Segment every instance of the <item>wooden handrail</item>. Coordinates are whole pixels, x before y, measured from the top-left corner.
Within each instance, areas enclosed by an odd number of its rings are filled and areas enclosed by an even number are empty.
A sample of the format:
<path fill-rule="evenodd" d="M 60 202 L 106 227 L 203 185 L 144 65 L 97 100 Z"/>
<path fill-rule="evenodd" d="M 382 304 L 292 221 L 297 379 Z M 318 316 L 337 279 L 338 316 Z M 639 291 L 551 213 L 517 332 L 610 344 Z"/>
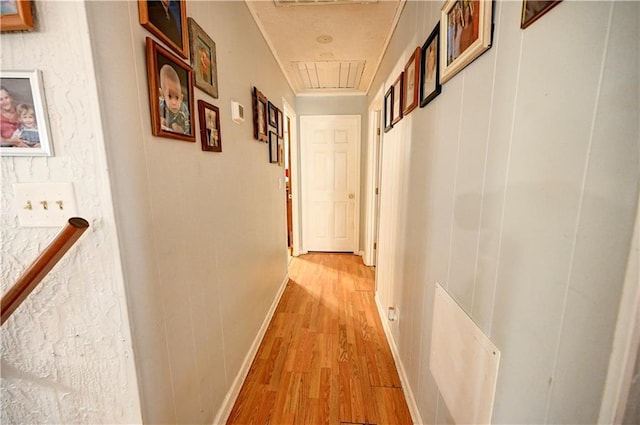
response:
<path fill-rule="evenodd" d="M 0 325 L 4 323 L 10 316 L 21 304 L 33 290 L 79 238 L 85 230 L 89 227 L 89 223 L 83 218 L 75 217 L 69 219 L 65 226 L 49 245 L 22 275 L 10 289 L 4 294 L 0 300 Z"/>

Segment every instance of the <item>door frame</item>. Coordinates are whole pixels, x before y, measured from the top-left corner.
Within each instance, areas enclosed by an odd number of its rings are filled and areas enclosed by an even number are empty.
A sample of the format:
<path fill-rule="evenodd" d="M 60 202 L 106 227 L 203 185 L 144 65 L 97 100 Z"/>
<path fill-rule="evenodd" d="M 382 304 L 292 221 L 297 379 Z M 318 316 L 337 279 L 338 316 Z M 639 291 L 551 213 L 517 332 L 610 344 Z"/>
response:
<path fill-rule="evenodd" d="M 381 149 L 384 130 L 382 120 L 382 87 L 369 106 L 369 121 L 368 138 L 367 161 L 367 175 L 365 191 L 365 207 L 366 211 L 365 224 L 365 242 L 363 260 L 364 264 L 368 266 L 375 266 L 377 262 L 377 249 L 374 249 L 374 243 L 377 243 L 377 235 L 378 217 L 379 211 L 377 207 L 380 193 L 376 194 L 375 191 L 379 186 Z"/>
<path fill-rule="evenodd" d="M 297 116 L 294 110 L 284 97 L 282 100 L 284 117 L 290 117 L 290 135 L 289 133 L 290 145 L 289 143 L 291 161 L 290 166 L 290 177 L 292 204 L 292 221 L 293 243 L 292 256 L 296 257 L 304 253 L 301 249 L 300 204 L 301 200 L 300 193 L 300 183 L 299 139 L 297 135 Z"/>
<path fill-rule="evenodd" d="M 303 124 L 305 120 L 316 118 L 324 119 L 337 118 L 353 118 L 357 120 L 357 128 L 355 160 L 355 180 L 354 225 L 354 238 L 353 253 L 359 256 L 360 250 L 360 212 L 361 192 L 360 188 L 361 182 L 361 162 L 362 140 L 362 116 L 355 114 L 349 114 L 337 115 L 300 115 L 300 132 L 301 136 L 299 140 L 300 146 L 300 166 L 304 166 L 304 156 L 305 150 L 302 141 L 302 137 L 304 137 L 304 128 Z M 308 252 L 307 248 L 301 244 L 300 254 L 304 254 Z M 304 200 L 301 198 L 301 208 L 304 208 Z M 304 178 L 303 174 L 300 175 L 301 183 Z M 304 229 L 304 224 L 302 228 Z"/>

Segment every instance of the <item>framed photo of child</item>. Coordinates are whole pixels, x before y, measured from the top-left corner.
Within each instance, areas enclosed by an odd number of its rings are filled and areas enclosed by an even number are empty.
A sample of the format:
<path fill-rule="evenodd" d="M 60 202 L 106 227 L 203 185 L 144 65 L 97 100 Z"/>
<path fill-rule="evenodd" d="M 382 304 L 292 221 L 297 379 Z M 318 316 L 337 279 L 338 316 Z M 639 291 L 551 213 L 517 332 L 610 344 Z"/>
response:
<path fill-rule="evenodd" d="M 186 0 L 138 0 L 139 18 L 139 23 L 177 53 L 181 57 L 187 59 L 189 55 L 186 6 Z"/>
<path fill-rule="evenodd" d="M 188 22 L 190 45 L 191 66 L 193 67 L 195 74 L 195 86 L 199 88 L 214 98 L 218 98 L 218 85 L 217 72 L 216 49 L 215 43 L 196 22 L 193 18 L 189 17 Z"/>
<path fill-rule="evenodd" d="M 44 93 L 40 71 L 0 71 L 0 156 L 53 156 L 53 151 L 46 108 Z"/>
<path fill-rule="evenodd" d="M 222 152 L 221 141 L 219 108 L 202 100 L 198 100 L 199 123 L 202 149 L 203 151 Z"/>
<path fill-rule="evenodd" d="M 152 130 L 152 135 L 191 142 L 195 142 L 194 127 L 192 122 L 193 88 L 193 70 L 179 58 L 147 36 L 146 43 L 147 67 Z"/>

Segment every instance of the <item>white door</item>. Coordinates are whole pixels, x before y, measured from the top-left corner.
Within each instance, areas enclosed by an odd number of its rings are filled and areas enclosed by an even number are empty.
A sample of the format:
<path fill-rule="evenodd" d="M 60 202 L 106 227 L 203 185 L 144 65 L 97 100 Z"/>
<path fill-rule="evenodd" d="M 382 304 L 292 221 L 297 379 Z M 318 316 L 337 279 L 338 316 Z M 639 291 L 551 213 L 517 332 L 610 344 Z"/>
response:
<path fill-rule="evenodd" d="M 301 130 L 301 170 L 302 192 L 303 247 L 304 251 L 356 252 L 359 221 L 359 186 L 360 116 L 343 116 L 304 116 L 300 118 Z"/>

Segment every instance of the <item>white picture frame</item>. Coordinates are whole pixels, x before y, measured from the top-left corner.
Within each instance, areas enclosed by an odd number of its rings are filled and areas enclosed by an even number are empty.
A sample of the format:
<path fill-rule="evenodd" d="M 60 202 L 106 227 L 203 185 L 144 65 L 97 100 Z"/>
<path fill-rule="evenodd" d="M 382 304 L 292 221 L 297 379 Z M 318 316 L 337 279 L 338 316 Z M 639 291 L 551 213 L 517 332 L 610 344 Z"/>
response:
<path fill-rule="evenodd" d="M 0 156 L 42 156 L 46 157 L 53 156 L 53 147 L 47 112 L 41 74 L 40 70 L 20 71 L 4 71 L 0 72 L 0 106 L 2 117 L 2 132 L 0 140 Z M 34 115 L 36 127 L 29 126 L 29 114 Z M 5 137 L 14 126 L 11 137 Z M 9 101 L 11 109 L 6 108 Z M 24 123 L 20 120 L 23 115 Z"/>

